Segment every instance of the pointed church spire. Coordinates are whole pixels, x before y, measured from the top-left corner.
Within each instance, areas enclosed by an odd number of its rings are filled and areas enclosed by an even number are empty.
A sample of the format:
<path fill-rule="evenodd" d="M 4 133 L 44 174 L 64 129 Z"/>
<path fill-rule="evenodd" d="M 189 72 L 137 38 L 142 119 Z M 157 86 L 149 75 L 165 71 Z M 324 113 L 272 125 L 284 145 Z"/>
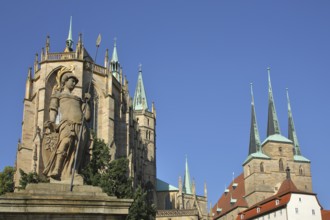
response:
<path fill-rule="evenodd" d="M 148 110 L 148 107 L 146 95 L 143 82 L 142 75 L 142 66 L 140 63 L 139 68 L 139 70 L 138 79 L 134 96 L 133 105 L 133 109 L 136 110 Z"/>
<path fill-rule="evenodd" d="M 109 59 L 109 51 L 107 48 L 106 51 L 104 61 L 104 67 L 107 68 L 108 67 Z"/>
<path fill-rule="evenodd" d="M 29 99 L 31 98 L 32 82 L 32 68 L 31 66 L 28 70 L 28 74 L 26 82 L 25 98 L 25 99 Z"/>
<path fill-rule="evenodd" d="M 295 151 L 295 155 L 301 155 L 300 147 L 297 136 L 294 123 L 292 114 L 290 101 L 289 96 L 288 89 L 286 89 L 287 100 L 288 104 L 288 138 L 292 141 L 293 141 Z"/>
<path fill-rule="evenodd" d="M 186 157 L 185 168 L 185 172 L 183 184 L 183 192 L 187 194 L 192 194 L 192 184 L 190 179 L 190 175 L 188 165 L 187 155 Z"/>
<path fill-rule="evenodd" d="M 269 85 L 268 94 L 268 102 L 269 100 L 268 109 L 268 120 L 267 133 L 267 137 L 274 134 L 281 134 L 277 115 L 274 101 L 272 89 L 270 75 L 270 68 L 267 68 L 268 72 L 268 87 Z"/>
<path fill-rule="evenodd" d="M 204 197 L 207 198 L 207 185 L 205 181 L 204 184 Z"/>
<path fill-rule="evenodd" d="M 46 56 L 49 52 L 50 48 L 50 37 L 48 34 L 46 38 L 45 52 Z"/>
<path fill-rule="evenodd" d="M 116 62 L 120 61 L 118 60 L 118 56 L 117 52 L 116 43 L 117 39 L 115 37 L 114 42 L 114 46 L 113 50 L 112 57 L 111 61 Z"/>
<path fill-rule="evenodd" d="M 72 15 L 70 18 L 70 23 L 68 37 L 66 41 L 66 47 L 65 52 L 69 52 L 73 51 L 72 46 L 73 46 L 72 31 Z"/>
<path fill-rule="evenodd" d="M 121 69 L 118 57 L 117 50 L 116 41 L 116 37 L 114 40 L 114 46 L 112 56 L 110 63 L 110 65 L 111 71 L 113 75 L 117 80 L 121 82 L 120 77 L 120 69 Z"/>
<path fill-rule="evenodd" d="M 254 102 L 253 87 L 252 82 L 251 85 L 251 99 L 252 97 L 251 106 L 251 119 L 250 136 L 249 151 L 249 155 L 253 153 L 255 153 L 261 151 L 260 137 L 259 134 L 258 128 L 256 115 Z"/>

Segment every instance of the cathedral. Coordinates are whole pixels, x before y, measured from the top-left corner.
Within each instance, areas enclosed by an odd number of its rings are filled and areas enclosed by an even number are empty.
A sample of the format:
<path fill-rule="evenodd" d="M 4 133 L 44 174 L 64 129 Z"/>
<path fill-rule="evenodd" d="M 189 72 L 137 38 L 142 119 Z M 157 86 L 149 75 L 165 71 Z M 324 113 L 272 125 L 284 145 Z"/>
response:
<path fill-rule="evenodd" d="M 133 180 L 134 186 L 140 184 L 148 189 L 152 194 L 153 199 L 156 200 L 156 113 L 154 104 L 149 108 L 143 82 L 141 65 L 139 68 L 134 98 L 130 97 L 127 80 L 124 76 L 119 60 L 115 41 L 111 58 L 107 49 L 104 58 L 104 65 L 94 64 L 94 60 L 89 54 L 84 46 L 81 33 L 74 50 L 73 46 L 71 22 L 66 45 L 62 52 L 51 52 L 50 36 L 46 37 L 46 43 L 39 57 L 36 53 L 33 69 L 29 68 L 26 83 L 22 129 L 22 136 L 18 144 L 16 164 L 17 170 L 21 169 L 26 172 L 42 173 L 45 167 L 43 142 L 52 140 L 49 138 L 44 138 L 45 134 L 44 124 L 50 119 L 49 110 L 50 99 L 56 85 L 56 75 L 63 66 L 69 68 L 74 67 L 74 73 L 79 81 L 74 92 L 76 96 L 80 97 L 87 92 L 90 83 L 90 100 L 91 118 L 88 123 L 89 127 L 97 137 L 104 140 L 108 144 L 112 160 L 121 157 L 129 158 L 129 175 Z M 15 180 L 15 186 L 19 185 L 20 174 L 16 171 Z M 60 121 L 59 117 L 56 122 Z"/>
<path fill-rule="evenodd" d="M 190 178 L 187 158 L 183 183 L 179 176 L 178 188 L 158 179 L 156 175 L 156 112 L 154 103 L 149 106 L 143 80 L 142 69 L 140 64 L 138 71 L 134 97 L 130 97 L 128 82 L 124 75 L 122 66 L 119 61 L 116 42 L 115 41 L 111 55 L 107 48 L 103 65 L 96 64 L 94 59 L 88 52 L 84 46 L 82 34 L 81 33 L 75 46 L 72 35 L 72 23 L 70 19 L 70 26 L 67 40 L 62 52 L 52 52 L 50 37 L 47 36 L 45 46 L 41 51 L 40 56 L 36 54 L 33 67 L 28 70 L 24 100 L 22 135 L 18 145 L 15 165 L 17 171 L 21 169 L 26 173 L 33 172 L 42 174 L 46 166 L 46 148 L 51 147 L 56 138 L 48 134 L 45 125 L 50 120 L 51 100 L 59 80 L 57 76 L 65 69 L 72 69 L 77 82 L 73 94 L 81 98 L 87 91 L 91 96 L 89 103 L 91 116 L 87 125 L 97 138 L 104 140 L 109 148 L 111 161 L 124 156 L 129 160 L 129 175 L 132 179 L 134 188 L 140 185 L 148 191 L 148 199 L 156 205 L 158 211 L 156 219 L 208 219 L 207 198 L 206 184 L 203 196 L 196 195 L 196 185 Z M 15 186 L 19 188 L 20 173 L 16 172 L 14 178 Z M 58 113 L 55 123 L 59 125 L 62 116 Z M 89 143 L 93 141 L 91 134 Z"/>
<path fill-rule="evenodd" d="M 267 136 L 265 140 L 261 143 L 258 127 L 254 102 L 253 90 L 251 85 L 251 116 L 250 139 L 247 158 L 242 162 L 243 172 L 232 181 L 228 187 L 226 187 L 222 195 L 210 211 L 213 219 L 224 220 L 241 219 L 297 219 L 302 220 L 323 219 L 327 219 L 328 211 L 324 210 L 318 201 L 316 195 L 312 190 L 311 161 L 303 156 L 300 146 L 295 128 L 288 91 L 287 92 L 288 114 L 288 136 L 286 137 L 281 134 L 280 128 L 275 106 L 270 75 L 270 70 L 268 67 L 268 113 Z"/>

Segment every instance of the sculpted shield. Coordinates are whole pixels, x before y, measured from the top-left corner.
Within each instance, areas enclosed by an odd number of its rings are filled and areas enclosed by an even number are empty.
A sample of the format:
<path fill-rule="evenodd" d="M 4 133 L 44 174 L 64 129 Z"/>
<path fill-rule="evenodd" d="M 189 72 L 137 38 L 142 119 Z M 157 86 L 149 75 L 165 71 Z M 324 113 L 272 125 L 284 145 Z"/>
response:
<path fill-rule="evenodd" d="M 58 142 L 59 138 L 59 134 L 56 132 L 50 132 L 52 133 L 48 133 L 44 134 L 42 142 L 42 156 L 44 165 L 46 165 L 48 162 L 52 153 L 54 153 L 56 150 L 56 146 Z"/>

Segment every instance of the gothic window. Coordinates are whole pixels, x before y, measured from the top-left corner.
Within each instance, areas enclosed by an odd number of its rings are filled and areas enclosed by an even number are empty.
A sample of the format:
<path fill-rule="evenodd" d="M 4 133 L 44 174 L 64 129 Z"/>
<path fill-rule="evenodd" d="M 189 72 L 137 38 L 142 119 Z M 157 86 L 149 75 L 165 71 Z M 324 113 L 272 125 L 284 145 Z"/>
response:
<path fill-rule="evenodd" d="M 89 124 L 90 127 L 97 136 L 98 129 L 97 131 L 98 123 L 98 119 L 99 101 L 99 97 L 94 87 L 91 87 L 90 93 L 91 95 L 90 103 L 89 103 L 91 111 L 91 118 Z"/>
<path fill-rule="evenodd" d="M 284 168 L 283 161 L 281 158 L 279 161 L 279 171 L 284 171 Z"/>
<path fill-rule="evenodd" d="M 190 202 L 188 200 L 186 203 L 186 209 L 190 209 L 191 207 L 190 206 Z"/>
<path fill-rule="evenodd" d="M 303 176 L 304 174 L 303 168 L 300 164 L 299 171 L 299 175 Z"/>
<path fill-rule="evenodd" d="M 251 173 L 251 168 L 249 164 L 247 167 L 247 175 L 248 177 Z"/>
<path fill-rule="evenodd" d="M 165 209 L 167 210 L 172 209 L 172 206 L 169 195 L 166 195 L 165 200 Z"/>
<path fill-rule="evenodd" d="M 262 161 L 260 164 L 260 172 L 264 172 L 264 163 Z"/>

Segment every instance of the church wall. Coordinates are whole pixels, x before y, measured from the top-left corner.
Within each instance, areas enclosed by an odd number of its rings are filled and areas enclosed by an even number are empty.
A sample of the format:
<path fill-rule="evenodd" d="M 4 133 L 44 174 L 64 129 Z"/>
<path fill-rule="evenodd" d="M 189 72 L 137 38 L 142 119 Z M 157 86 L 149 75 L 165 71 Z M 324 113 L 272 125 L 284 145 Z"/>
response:
<path fill-rule="evenodd" d="M 294 155 L 293 152 L 293 145 L 288 143 L 276 142 L 271 142 L 269 141 L 262 146 L 262 149 L 265 154 L 273 159 L 277 159 L 284 158 L 282 159 L 292 160 Z M 284 163 L 285 168 L 286 167 L 286 163 Z"/>

